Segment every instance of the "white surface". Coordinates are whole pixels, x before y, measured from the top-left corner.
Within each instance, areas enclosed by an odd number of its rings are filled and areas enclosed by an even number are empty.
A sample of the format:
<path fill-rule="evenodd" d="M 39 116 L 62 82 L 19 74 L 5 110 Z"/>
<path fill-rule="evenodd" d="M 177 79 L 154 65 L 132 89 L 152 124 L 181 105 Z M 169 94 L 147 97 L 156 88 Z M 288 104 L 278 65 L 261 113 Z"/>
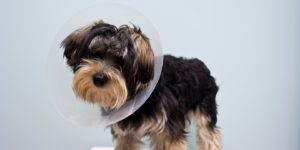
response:
<path fill-rule="evenodd" d="M 91 148 L 91 150 L 114 150 L 114 148 L 108 147 L 95 147 Z"/>
<path fill-rule="evenodd" d="M 217 84 L 221 86 L 217 98 L 219 106 L 218 125 L 223 135 L 224 150 L 299 150 L 300 132 L 300 32 L 300 0 L 250 0 L 246 1 L 236 0 L 219 0 L 171 1 L 153 0 L 149 1 L 131 0 L 112 0 L 109 2 L 119 2 L 132 6 L 148 16 L 159 32 L 164 48 L 164 53 L 178 56 L 195 57 L 204 61 L 216 78 Z M 81 10 L 94 4 L 106 1 L 102 0 L 64 0 L 38 1 L 30 0 L 26 1 L 16 0 L 0 0 L 0 49 L 1 53 L 0 58 L 0 150 L 90 150 L 92 146 L 114 147 L 110 130 L 101 128 L 91 129 L 79 127 L 67 121 L 59 115 L 52 103 L 46 88 L 46 63 L 50 47 L 56 35 L 67 20 Z M 195 130 L 193 126 L 190 130 L 188 147 L 195 150 Z"/>
<path fill-rule="evenodd" d="M 163 50 L 161 41 L 158 33 L 155 27 L 147 17 L 137 10 L 126 5 L 107 3 L 92 6 L 84 9 L 69 19 L 59 31 L 54 40 L 49 53 L 47 64 L 47 84 L 52 101 L 58 111 L 64 118 L 70 122 L 83 127 L 93 128 L 100 127 L 104 127 L 119 121 L 125 118 L 137 110 L 147 99 L 153 91 L 160 76 L 163 60 Z M 75 97 L 75 95 L 70 85 L 72 85 L 73 73 L 67 65 L 66 60 L 62 58 L 64 50 L 60 46 L 61 42 L 70 34 L 77 29 L 87 24 L 98 20 L 102 20 L 107 23 L 112 24 L 118 27 L 125 24 L 131 26 L 131 23 L 133 23 L 141 28 L 142 32 L 150 39 L 151 46 L 155 57 L 154 76 L 148 87 L 140 91 L 138 95 L 133 99 L 124 103 L 119 109 L 112 109 L 104 113 L 108 115 L 102 115 L 103 113 L 100 107 L 96 103 L 95 105 L 89 104 Z"/>
<path fill-rule="evenodd" d="M 114 148 L 110 147 L 94 147 L 90 150 L 114 150 Z M 148 149 L 143 149 L 146 150 L 150 150 Z"/>

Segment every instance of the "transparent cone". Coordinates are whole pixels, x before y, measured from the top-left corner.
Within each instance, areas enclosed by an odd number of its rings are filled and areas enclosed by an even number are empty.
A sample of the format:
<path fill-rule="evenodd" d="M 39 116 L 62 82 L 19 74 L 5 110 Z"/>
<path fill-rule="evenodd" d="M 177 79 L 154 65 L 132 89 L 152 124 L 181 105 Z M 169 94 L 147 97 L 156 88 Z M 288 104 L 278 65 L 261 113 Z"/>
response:
<path fill-rule="evenodd" d="M 89 7 L 81 11 L 75 15 L 60 29 L 53 42 L 50 49 L 47 62 L 47 80 L 48 90 L 53 103 L 60 114 L 67 120 L 77 125 L 91 128 L 105 126 L 115 123 L 127 117 L 137 110 L 147 99 L 155 88 L 160 75 L 163 62 L 163 49 L 159 35 L 156 29 L 149 19 L 140 12 L 126 5 L 105 3 Z M 154 79 L 150 82 L 148 87 L 142 91 L 133 99 L 127 102 L 118 109 L 114 109 L 106 111 L 97 105 L 88 104 L 77 98 L 76 98 L 72 88 L 72 84 L 73 74 L 67 65 L 66 60 L 63 56 L 63 50 L 60 46 L 60 43 L 72 32 L 86 24 L 90 23 L 97 20 L 102 20 L 107 23 L 112 24 L 118 27 L 121 25 L 126 24 L 131 26 L 132 23 L 140 27 L 142 31 L 149 39 L 155 55 L 155 70 Z"/>

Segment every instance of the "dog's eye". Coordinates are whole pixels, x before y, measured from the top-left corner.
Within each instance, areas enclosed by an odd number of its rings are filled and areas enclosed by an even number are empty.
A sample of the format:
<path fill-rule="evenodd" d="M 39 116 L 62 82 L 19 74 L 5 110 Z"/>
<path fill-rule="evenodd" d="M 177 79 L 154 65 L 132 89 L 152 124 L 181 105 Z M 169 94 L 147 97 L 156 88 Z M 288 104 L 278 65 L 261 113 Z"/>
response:
<path fill-rule="evenodd" d="M 122 66 L 123 66 L 125 62 L 123 58 L 124 57 L 120 57 L 118 58 L 116 63 Z"/>
<path fill-rule="evenodd" d="M 95 52 L 91 54 L 92 57 L 97 58 L 103 59 L 103 53 L 99 52 Z"/>

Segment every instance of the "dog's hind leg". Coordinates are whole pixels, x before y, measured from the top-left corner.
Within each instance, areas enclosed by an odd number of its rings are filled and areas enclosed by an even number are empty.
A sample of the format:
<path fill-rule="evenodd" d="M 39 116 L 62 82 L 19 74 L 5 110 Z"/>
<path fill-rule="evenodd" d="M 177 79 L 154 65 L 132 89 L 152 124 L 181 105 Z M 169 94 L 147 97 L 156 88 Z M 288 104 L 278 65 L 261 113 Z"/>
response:
<path fill-rule="evenodd" d="M 210 126 L 209 128 L 208 122 L 210 122 L 210 118 L 203 114 L 199 111 L 199 109 L 198 107 L 193 116 L 193 118 L 194 122 L 197 128 L 196 141 L 197 139 L 197 150 L 221 150 L 222 146 L 221 142 L 220 133 L 216 128 L 216 127 L 211 128 Z"/>

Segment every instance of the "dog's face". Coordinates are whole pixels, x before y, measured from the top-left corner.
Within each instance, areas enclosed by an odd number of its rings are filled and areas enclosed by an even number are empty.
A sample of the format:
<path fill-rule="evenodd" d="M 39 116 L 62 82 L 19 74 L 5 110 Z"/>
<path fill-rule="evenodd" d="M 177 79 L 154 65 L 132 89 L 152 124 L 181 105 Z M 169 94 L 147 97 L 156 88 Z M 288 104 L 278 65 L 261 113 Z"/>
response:
<path fill-rule="evenodd" d="M 68 36 L 61 44 L 64 49 L 64 55 L 67 59 L 67 63 L 72 69 L 74 73 L 73 84 L 73 89 L 76 96 L 89 103 L 96 104 L 105 108 L 119 108 L 125 101 L 134 97 L 141 89 L 145 88 L 152 79 L 154 75 L 154 55 L 148 38 L 135 26 L 131 29 L 128 25 L 123 25 L 118 28 L 112 25 L 105 23 L 101 20 L 100 20 L 79 28 Z"/>

